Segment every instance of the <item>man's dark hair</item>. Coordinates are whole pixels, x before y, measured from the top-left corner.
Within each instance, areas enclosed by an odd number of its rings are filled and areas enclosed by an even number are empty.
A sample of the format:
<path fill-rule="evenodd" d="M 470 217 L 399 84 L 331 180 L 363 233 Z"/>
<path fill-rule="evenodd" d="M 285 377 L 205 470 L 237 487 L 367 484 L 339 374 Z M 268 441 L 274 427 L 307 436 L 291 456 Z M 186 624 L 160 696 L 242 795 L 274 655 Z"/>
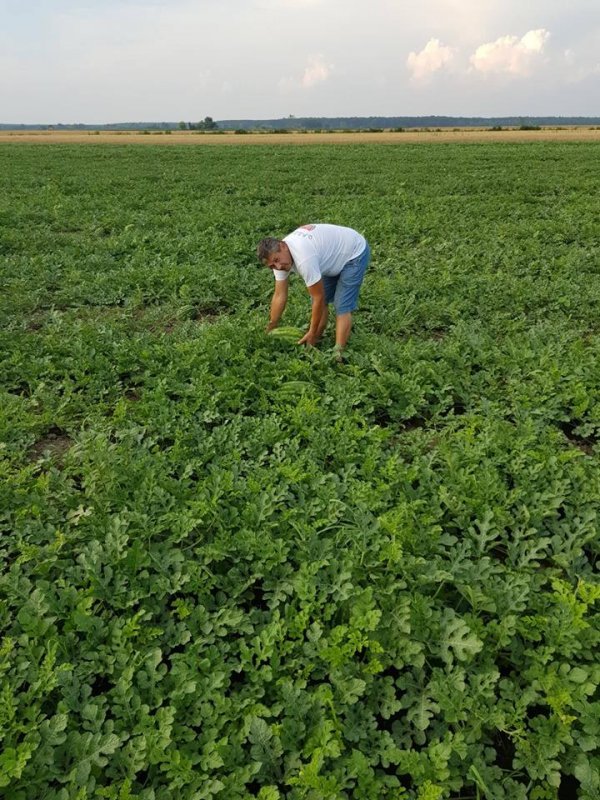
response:
<path fill-rule="evenodd" d="M 260 261 L 265 261 L 272 255 L 279 251 L 281 240 L 273 237 L 267 237 L 260 241 L 257 247 L 257 255 Z"/>

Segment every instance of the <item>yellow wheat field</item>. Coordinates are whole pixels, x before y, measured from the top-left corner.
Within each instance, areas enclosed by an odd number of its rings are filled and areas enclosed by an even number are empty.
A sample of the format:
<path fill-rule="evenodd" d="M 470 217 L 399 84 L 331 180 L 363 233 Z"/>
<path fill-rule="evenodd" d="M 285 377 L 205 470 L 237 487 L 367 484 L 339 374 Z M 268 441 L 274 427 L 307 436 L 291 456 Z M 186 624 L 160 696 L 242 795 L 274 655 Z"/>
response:
<path fill-rule="evenodd" d="M 213 133 L 200 133 L 193 131 L 173 131 L 170 135 L 156 130 L 145 133 L 138 131 L 62 131 L 50 130 L 28 131 L 12 130 L 0 131 L 0 143 L 21 142 L 44 144 L 111 144 L 212 145 L 216 144 L 255 145 L 288 144 L 292 145 L 381 143 L 390 144 L 438 143 L 531 142 L 549 141 L 562 142 L 600 142 L 600 128 L 588 127 L 567 127 L 525 131 L 516 129 L 497 131 L 482 128 L 430 130 L 409 129 L 404 132 L 394 132 L 312 133 L 293 132 L 287 133 L 250 133 L 242 135 L 233 132 Z"/>

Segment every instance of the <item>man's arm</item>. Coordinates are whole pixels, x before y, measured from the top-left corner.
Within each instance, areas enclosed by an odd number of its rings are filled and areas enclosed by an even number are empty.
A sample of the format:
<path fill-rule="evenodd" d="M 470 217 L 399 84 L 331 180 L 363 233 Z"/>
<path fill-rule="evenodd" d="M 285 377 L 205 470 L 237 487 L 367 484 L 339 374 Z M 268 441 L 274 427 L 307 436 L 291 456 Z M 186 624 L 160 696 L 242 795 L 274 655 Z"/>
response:
<path fill-rule="evenodd" d="M 275 280 L 275 286 L 270 308 L 270 321 L 267 327 L 267 331 L 273 330 L 277 326 L 286 306 L 288 294 L 288 280 Z"/>
<path fill-rule="evenodd" d="M 299 340 L 298 344 L 302 344 L 315 345 L 319 338 L 324 328 L 326 322 L 327 306 L 325 300 L 325 293 L 323 280 L 321 278 L 318 282 L 306 287 L 312 299 L 312 310 L 309 331 Z"/>

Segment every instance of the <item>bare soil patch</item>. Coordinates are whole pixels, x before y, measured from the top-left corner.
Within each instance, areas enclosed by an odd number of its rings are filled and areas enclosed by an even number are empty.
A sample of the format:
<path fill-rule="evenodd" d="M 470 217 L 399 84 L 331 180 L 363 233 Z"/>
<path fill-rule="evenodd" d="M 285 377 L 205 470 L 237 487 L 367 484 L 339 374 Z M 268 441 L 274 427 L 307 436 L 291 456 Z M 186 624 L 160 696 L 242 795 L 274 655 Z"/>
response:
<path fill-rule="evenodd" d="M 557 427 L 561 430 L 571 445 L 576 447 L 588 455 L 593 455 L 595 447 L 597 443 L 597 437 L 593 436 L 584 437 L 575 432 L 580 422 L 579 420 L 561 421 L 557 423 Z"/>
<path fill-rule="evenodd" d="M 73 440 L 61 428 L 53 427 L 32 446 L 28 452 L 28 458 L 32 463 L 47 455 L 61 468 L 64 456 L 73 444 Z"/>
<path fill-rule="evenodd" d="M 192 306 L 180 308 L 170 308 L 166 309 L 160 306 L 140 306 L 133 313 L 132 318 L 138 328 L 144 328 L 152 332 L 163 332 L 168 334 L 172 333 L 179 327 L 188 322 L 193 322 L 198 324 L 213 323 L 230 311 L 227 307 L 216 304 L 207 307 L 197 306 Z"/>

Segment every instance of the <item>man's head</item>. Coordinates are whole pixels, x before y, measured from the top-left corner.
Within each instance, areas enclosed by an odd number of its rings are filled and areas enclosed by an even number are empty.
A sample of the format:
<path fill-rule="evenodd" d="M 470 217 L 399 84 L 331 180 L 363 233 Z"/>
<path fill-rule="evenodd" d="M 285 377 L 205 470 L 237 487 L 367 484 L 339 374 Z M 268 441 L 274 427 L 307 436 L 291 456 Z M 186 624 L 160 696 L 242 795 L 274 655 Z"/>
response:
<path fill-rule="evenodd" d="M 268 237 L 260 241 L 257 248 L 257 256 L 268 268 L 280 270 L 289 271 L 293 265 L 293 261 L 290 250 L 285 242 L 272 237 Z"/>

